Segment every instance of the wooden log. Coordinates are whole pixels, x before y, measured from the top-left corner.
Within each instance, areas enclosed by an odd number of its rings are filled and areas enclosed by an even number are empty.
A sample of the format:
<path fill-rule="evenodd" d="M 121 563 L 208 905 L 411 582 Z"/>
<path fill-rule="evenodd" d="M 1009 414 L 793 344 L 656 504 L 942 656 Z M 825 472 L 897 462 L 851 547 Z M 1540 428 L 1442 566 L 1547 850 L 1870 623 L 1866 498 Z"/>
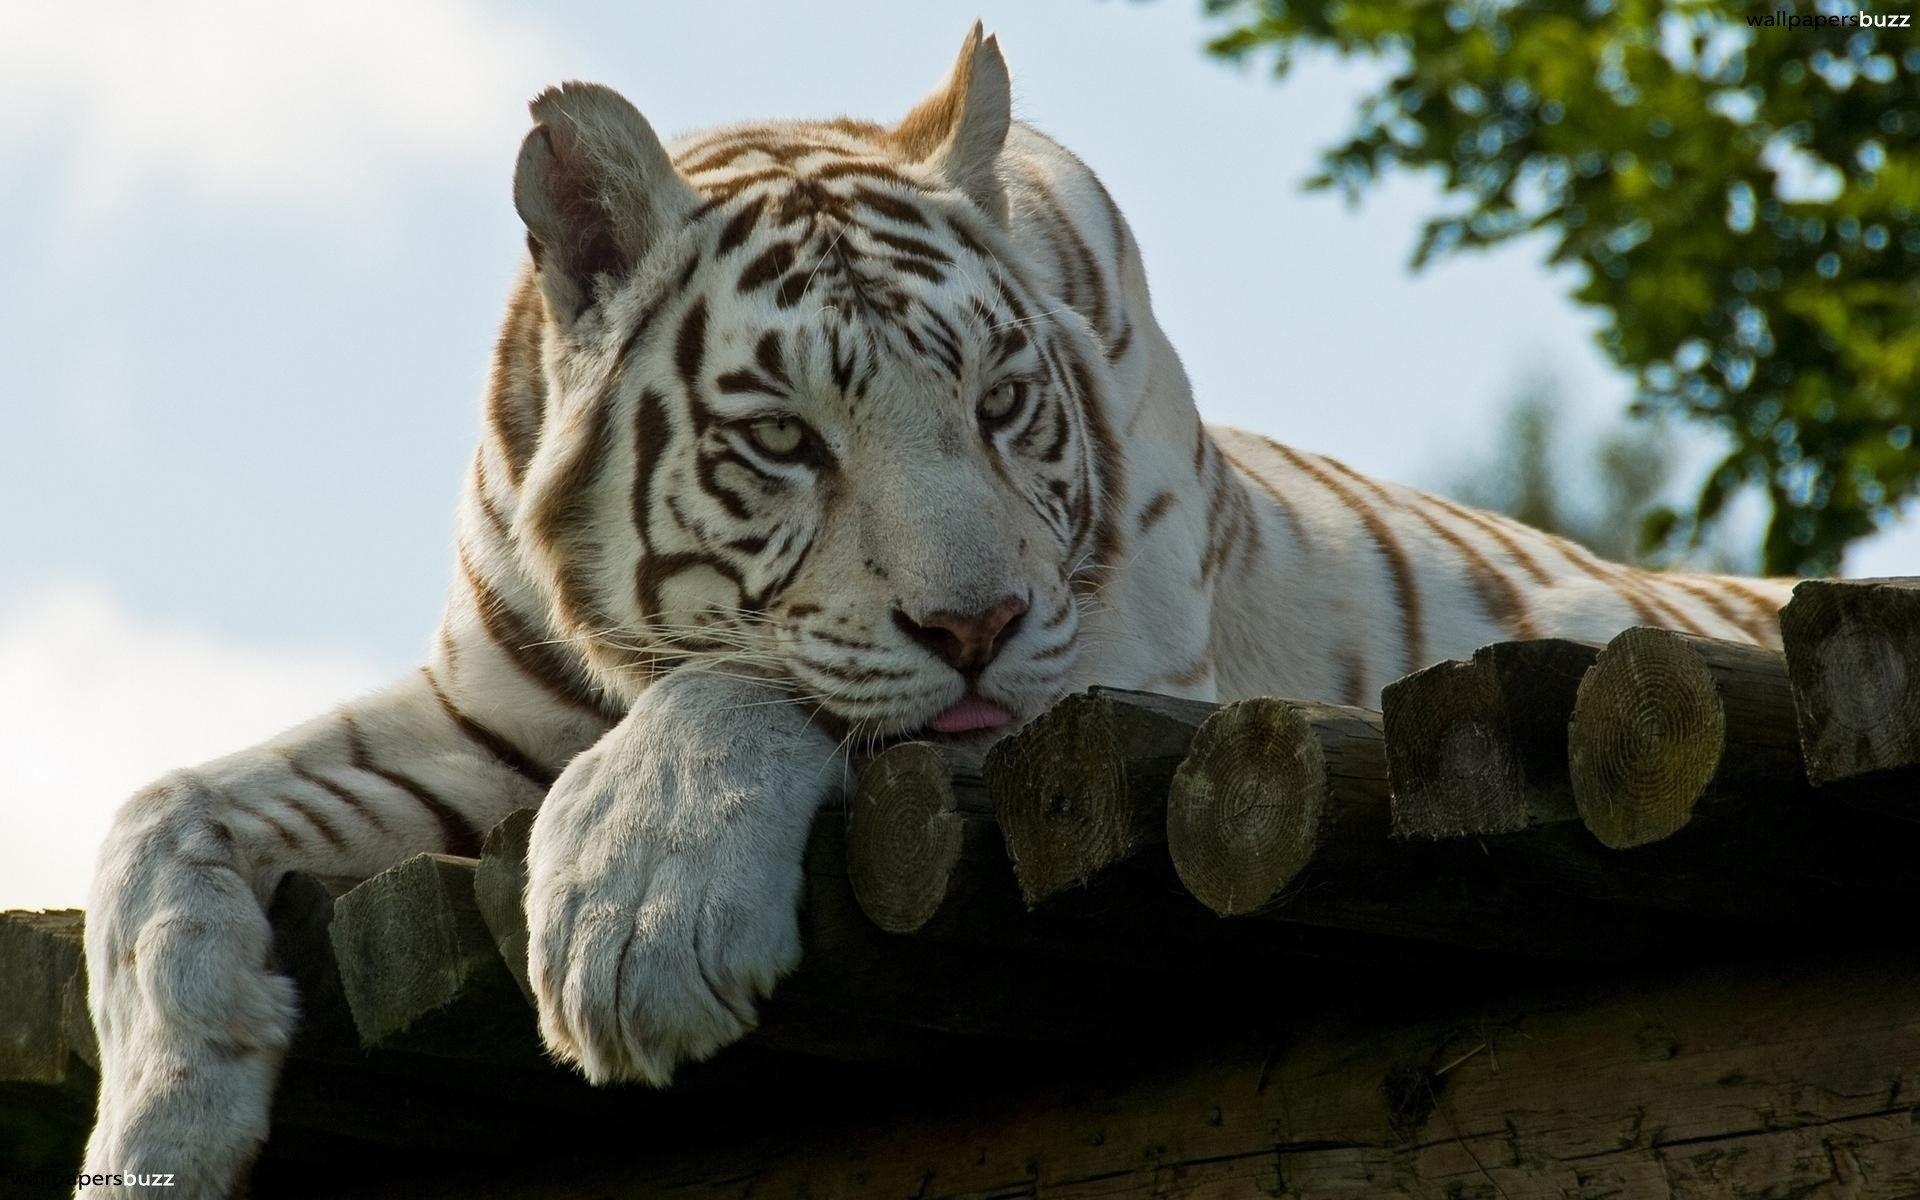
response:
<path fill-rule="evenodd" d="M 1384 843 L 1387 788 L 1380 716 L 1362 709 L 1260 698 L 1230 704 L 1205 721 L 1170 786 L 1167 814 L 1167 844 L 1180 879 L 1194 896 L 1220 915 L 1242 915 L 1267 907 L 1300 877 L 1317 856 L 1336 853 L 1340 842 Z"/>
<path fill-rule="evenodd" d="M 82 936 L 82 914 L 75 910 L 0 912 L 0 1162 L 20 1171 L 57 1169 L 77 1160 L 85 1141 L 97 1085 L 97 1050 L 86 1008 L 86 982 Z"/>
<path fill-rule="evenodd" d="M 956 771 L 943 751 L 927 743 L 908 743 L 889 748 L 862 768 L 850 807 L 845 850 L 849 880 L 862 910 L 880 929 L 900 935 L 936 932 L 964 921 L 969 910 L 1006 894 L 1012 888 L 1013 876 L 983 779 L 974 771 Z"/>
<path fill-rule="evenodd" d="M 999 823 L 1025 898 L 1031 906 L 1086 882 L 1103 870 L 1164 839 L 1166 789 L 1198 727 L 1217 706 L 1203 702 L 1096 687 L 1065 700 L 989 752 L 985 774 Z"/>
<path fill-rule="evenodd" d="M 473 895 L 476 860 L 440 854 L 421 854 L 357 886 L 336 901 L 330 933 L 344 994 L 363 1045 L 523 1064 L 543 1061 L 532 1013 L 501 956 Z"/>
<path fill-rule="evenodd" d="M 1582 685 L 1570 737 L 1570 759 L 1577 802 L 1586 825 L 1608 846 L 1657 850 L 1674 872 L 1739 878 L 1755 890 L 1767 876 L 1780 897 L 1793 895 L 1787 885 L 1814 885 L 1796 899 L 1807 916 L 1827 912 L 1837 931 L 1866 929 L 1892 919 L 1887 906 L 1844 900 L 1844 891 L 1912 894 L 1920 889 L 1920 829 L 1855 812 L 1860 797 L 1883 780 L 1852 780 L 1815 791 L 1805 778 L 1783 655 L 1778 652 L 1668 631 L 1641 629 L 1626 631 L 1604 650 Z M 1834 804 L 1835 794 L 1857 802 Z"/>
<path fill-rule="evenodd" d="M 547 1060 L 536 1045 L 532 1010 L 518 983 L 503 984 L 508 962 L 489 956 L 489 944 L 520 947 L 513 960 L 524 973 L 526 934 L 520 915 L 525 846 L 533 809 L 514 812 L 489 832 L 480 865 L 464 859 L 412 860 L 347 893 L 338 930 L 357 939 L 334 945 L 330 918 L 343 883 L 289 875 L 272 904 L 277 959 L 302 987 L 302 1022 L 276 1098 L 274 1160 L 284 1159 L 281 1141 L 306 1153 L 345 1142 L 356 1158 L 408 1150 L 517 1155 L 595 1130 L 609 1136 L 638 1124 L 655 1125 L 665 1112 L 714 1104 L 777 1103 L 802 1089 L 800 1060 L 757 1045 L 682 1069 L 670 1093 L 645 1089 L 601 1090 Z M 356 1005 L 391 1033 L 376 1033 L 373 1047 L 362 1050 L 348 991 Z M 846 1067 L 813 1062 L 815 1083 L 838 1083 Z M 486 938 L 474 927 L 472 909 L 480 907 Z"/>
<path fill-rule="evenodd" d="M 0 995 L 7 1002 L 0 1016 L 0 1082 L 57 1084 L 67 1079 L 75 1066 L 97 1065 L 97 1051 L 86 1009 L 86 981 L 83 944 L 83 914 L 77 910 L 31 911 L 0 913 Z"/>
<path fill-rule="evenodd" d="M 1196 897 L 1217 913 L 1436 942 L 1483 954 L 1578 963 L 1627 961 L 1672 955 L 1695 942 L 1708 922 L 1649 921 L 1635 911 L 1538 885 L 1537 879 L 1495 869 L 1482 845 L 1463 841 L 1396 840 L 1391 837 L 1385 749 L 1380 715 L 1363 709 L 1261 698 L 1231 703 L 1204 724 L 1170 789 L 1167 843 L 1180 878 Z"/>
<path fill-rule="evenodd" d="M 418 1059 L 362 1052 L 339 986 L 327 930 L 334 898 L 345 882 L 294 874 L 283 879 L 269 904 L 275 967 L 293 978 L 300 990 L 300 1021 L 276 1090 L 272 1158 L 280 1163 L 339 1163 L 342 1153 L 365 1165 L 374 1147 L 463 1151 L 509 1144 L 529 1147 L 551 1141 L 554 1130 L 536 1131 L 537 1118 L 513 1107 L 539 1099 L 540 1112 L 560 1111 L 562 1098 L 536 1078 L 475 1074 L 456 1062 L 424 1068 Z M 85 1006 L 86 981 L 81 949 L 81 913 L 0 913 L 0 1071 L 0 1161 L 16 1167 L 76 1168 L 91 1120 L 98 1075 L 98 1054 Z M 584 1117 L 577 1094 L 565 1117 L 575 1127 Z M 541 1073 L 565 1085 L 558 1073 Z"/>
<path fill-rule="evenodd" d="M 476 871 L 474 887 L 476 905 L 502 959 L 523 996 L 530 1005 L 534 998 L 528 975 L 528 929 L 524 909 L 527 851 L 537 809 L 528 806 L 510 813 L 487 832 Z"/>
<path fill-rule="evenodd" d="M 1495 643 L 1477 650 L 1468 661 L 1446 661 L 1398 680 L 1383 691 L 1382 704 L 1395 836 L 1438 838 L 1505 834 L 1545 823 L 1578 819 L 1568 774 L 1567 733 L 1579 682 L 1601 649 L 1597 644 L 1556 639 Z"/>
<path fill-rule="evenodd" d="M 446 855 L 420 855 L 356 887 L 336 901 L 331 937 L 344 994 L 363 1045 L 394 1055 L 425 1055 L 460 1061 L 434 1071 L 462 1070 L 463 1086 L 489 1096 L 504 1087 L 547 1097 L 545 1105 L 581 1120 L 578 1082 L 553 1069 L 539 1039 L 525 974 L 527 938 L 522 903 L 526 848 L 534 811 L 526 808 L 499 822 L 484 841 L 486 889 L 481 891 L 482 863 Z M 932 1057 L 923 1040 L 914 1042 L 911 1053 L 880 1031 L 808 1024 L 804 1036 L 793 1036 L 791 1018 L 774 1019 L 772 1032 L 708 1062 L 687 1065 L 676 1077 L 674 1092 L 700 1094 L 778 1091 L 794 1073 L 794 1058 L 779 1051 L 798 1042 L 822 1057 L 894 1062 Z M 459 1145 L 493 1136 L 489 1118 L 471 1113 L 435 1136 Z M 314 1084 L 350 1094 L 369 1085 L 356 1075 L 334 1071 Z M 290 1110 L 289 1120 L 312 1119 L 310 1105 Z M 378 1132 L 349 1125 L 356 1137 Z"/>
<path fill-rule="evenodd" d="M 1596 843 L 1583 826 L 1573 797 L 1567 751 L 1568 731 L 1580 681 L 1601 650 L 1591 643 L 1550 640 L 1496 644 L 1478 651 L 1470 662 L 1443 664 L 1393 684 L 1384 692 L 1384 719 L 1396 835 L 1478 838 L 1493 868 L 1514 884 L 1610 906 L 1675 914 L 1689 921 L 1712 920 L 1739 928 L 1805 931 L 1857 926 L 1858 898 L 1840 891 L 1841 879 L 1823 878 L 1817 855 L 1752 854 L 1736 841 L 1707 836 L 1671 839 L 1623 856 Z M 1798 840 L 1814 843 L 1836 842 L 1836 830 L 1816 828 Z M 1796 874 L 1795 887 L 1781 887 L 1781 873 Z"/>
<path fill-rule="evenodd" d="M 558 1127 L 579 1130 L 608 1102 L 577 1079 L 534 1059 L 504 1058 L 487 1042 L 481 1025 L 463 1042 L 459 1029 L 436 1028 L 478 1011 L 484 1017 L 501 994 L 496 987 L 485 996 L 457 988 L 451 997 L 425 990 L 411 993 L 421 1012 L 388 1010 L 391 1021 L 407 1030 L 376 1049 L 362 1048 L 331 935 L 336 903 L 356 886 L 347 880 L 295 874 L 283 878 L 269 907 L 276 966 L 294 979 L 300 996 L 301 1020 L 275 1095 L 273 1161 L 337 1162 L 343 1152 L 360 1162 L 400 1162 L 404 1153 L 428 1150 L 452 1153 L 530 1149 L 550 1142 Z M 407 994 L 383 979 L 382 1004 L 406 1004 Z M 433 1032 L 431 1060 L 410 1053 L 429 1029 Z M 522 1105 L 538 1110 L 537 1116 L 515 1110 Z M 432 924 L 431 908 L 419 920 Z M 368 986 L 356 970 L 357 987 Z"/>
<path fill-rule="evenodd" d="M 286 875 L 277 886 L 267 912 L 273 931 L 274 966 L 295 982 L 301 1011 L 290 1053 L 301 1057 L 356 1061 L 362 1057 L 362 1047 L 344 991 L 329 932 L 337 900 L 356 884 L 352 880 L 314 876 L 298 872 Z"/>
<path fill-rule="evenodd" d="M 1459 963 L 1454 950 L 1413 941 L 1308 927 L 1224 922 L 1190 896 L 1161 856 L 1130 862 L 1105 872 L 1091 885 L 1054 898 L 1037 911 L 1027 911 L 975 770 L 951 763 L 951 753 L 912 742 L 884 750 L 865 767 L 851 808 L 846 849 L 848 874 L 864 913 L 887 932 L 971 947 L 992 947 L 1042 961 L 1097 964 L 1189 979 L 1208 978 L 1223 986 L 1257 986 L 1276 972 L 1337 969 L 1347 978 L 1431 974 Z"/>
<path fill-rule="evenodd" d="M 861 910 L 850 881 L 847 820 L 829 812 L 815 822 L 807 853 L 808 888 L 801 912 L 804 953 L 800 967 L 776 992 L 775 1007 L 783 1000 L 865 1023 L 877 1018 L 907 1026 L 1032 1047 L 1106 1047 L 1128 1044 L 1163 1021 L 1191 991 L 1183 980 L 1129 970 L 1089 956 L 1081 961 L 1064 960 L 1016 937 L 1012 946 L 992 936 L 940 938 L 891 936 L 876 927 Z M 982 930 L 1008 929 L 1005 919 L 1023 915 L 1015 897 L 1003 892 L 997 916 L 984 916 Z M 978 1055 L 991 1055 L 992 1047 L 982 1045 Z"/>
<path fill-rule="evenodd" d="M 1780 620 L 1808 777 L 1818 786 L 1847 780 L 1882 781 L 1892 786 L 1866 788 L 1849 801 L 1912 819 L 1920 819 L 1920 578 L 1849 581 L 1809 580 L 1798 585 Z"/>
<path fill-rule="evenodd" d="M 951 1200 L 992 1195 L 1119 1200 L 1250 1196 L 1545 1200 L 1799 1196 L 1837 1200 L 1920 1195 L 1920 1026 L 1913 1018 L 1920 968 L 1903 946 L 1841 956 L 1787 957 L 1517 990 L 1491 1001 L 1432 989 L 1408 991 L 1215 1053 L 1196 1054 L 1175 1025 L 1129 1059 L 1090 1078 L 1063 1080 L 1022 1073 L 970 1094 L 921 1089 L 807 1105 L 765 1120 L 735 1119 L 711 1139 L 652 1129 L 643 1141 L 583 1145 L 564 1171 L 534 1158 L 515 1164 L 425 1163 L 403 1190 L 386 1178 L 329 1180 L 342 1196 L 609 1196 L 730 1200 L 750 1185 L 754 1197 Z"/>
<path fill-rule="evenodd" d="M 1570 774 L 1576 803 L 1587 827 L 1608 847 L 1622 849 L 1661 841 L 1687 825 L 1700 805 L 1751 803 L 1756 796 L 1805 788 L 1784 655 L 1771 649 L 1654 628 L 1633 628 L 1611 640 L 1580 684 L 1569 739 Z"/>

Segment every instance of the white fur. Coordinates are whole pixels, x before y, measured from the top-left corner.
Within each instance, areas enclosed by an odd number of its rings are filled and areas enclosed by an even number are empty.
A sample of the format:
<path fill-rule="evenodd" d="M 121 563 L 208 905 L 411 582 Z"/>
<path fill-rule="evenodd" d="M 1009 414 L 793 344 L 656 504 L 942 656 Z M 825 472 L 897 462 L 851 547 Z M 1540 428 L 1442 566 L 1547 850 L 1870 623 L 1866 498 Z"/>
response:
<path fill-rule="evenodd" d="M 99 1039 L 110 1072 L 85 1160 L 87 1174 L 169 1170 L 180 1180 L 182 1198 L 225 1196 L 267 1132 L 267 1111 L 280 1059 L 292 1034 L 297 1004 L 290 983 L 266 970 L 270 930 L 246 872 L 246 850 L 221 833 L 218 797 L 199 779 L 183 773 L 162 781 L 127 803 L 101 853 L 87 928 L 87 958 Z"/>
<path fill-rule="evenodd" d="M 680 1063 L 703 1059 L 751 1029 L 756 1004 L 799 959 L 798 904 L 801 855 L 815 810 L 843 784 L 835 743 L 771 687 L 690 670 L 676 673 L 648 689 L 620 725 L 570 764 L 543 806 L 532 831 L 526 899 L 530 936 L 529 967 L 547 1045 L 597 1083 L 633 1078 L 664 1086 Z"/>

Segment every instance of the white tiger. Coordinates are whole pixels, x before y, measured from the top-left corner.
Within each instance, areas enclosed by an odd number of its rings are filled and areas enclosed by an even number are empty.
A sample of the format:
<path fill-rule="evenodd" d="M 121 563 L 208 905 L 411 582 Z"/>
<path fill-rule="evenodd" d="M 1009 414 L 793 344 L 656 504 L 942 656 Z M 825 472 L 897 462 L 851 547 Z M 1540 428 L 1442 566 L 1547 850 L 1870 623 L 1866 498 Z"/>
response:
<path fill-rule="evenodd" d="M 420 671 L 263 745 L 158 781 L 123 807 L 100 857 L 85 940 L 104 1075 L 86 1171 L 170 1167 L 181 1199 L 229 1194 L 266 1137 L 274 1079 L 296 1018 L 292 985 L 271 969 L 263 903 L 286 871 L 370 875 L 420 851 L 473 852 L 482 831 L 513 808 L 540 803 L 529 862 L 530 969 L 547 1046 L 596 1081 L 668 1078 L 749 1030 L 757 1003 L 796 962 L 800 851 L 816 806 L 846 784 L 847 749 L 908 735 L 988 740 L 1093 682 L 1220 700 L 1264 692 L 1362 703 L 1402 673 L 1499 638 L 1556 634 L 1598 639 L 1640 622 L 1771 641 L 1784 584 L 1654 575 L 1601 562 L 1568 543 L 1198 418 L 1181 365 L 1153 316 L 1137 242 L 1098 179 L 1067 150 L 1010 117 L 1009 79 L 998 46 L 975 27 L 947 81 L 894 127 L 844 120 L 743 125 L 663 145 L 637 111 L 607 88 L 570 83 L 539 96 L 513 181 L 531 252 L 498 341 L 483 436 L 461 494 L 454 582 L 435 652 Z"/>

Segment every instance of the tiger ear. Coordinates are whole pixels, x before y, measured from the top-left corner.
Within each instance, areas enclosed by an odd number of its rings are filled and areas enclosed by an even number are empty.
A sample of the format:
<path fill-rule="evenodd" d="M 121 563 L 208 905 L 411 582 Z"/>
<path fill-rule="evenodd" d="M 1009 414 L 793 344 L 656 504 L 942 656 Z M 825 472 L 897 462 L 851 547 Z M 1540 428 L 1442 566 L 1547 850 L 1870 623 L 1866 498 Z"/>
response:
<path fill-rule="evenodd" d="M 894 145 L 908 160 L 925 162 L 936 169 L 950 184 L 968 194 L 995 219 L 1005 220 L 1005 199 L 996 169 L 1011 123 L 1010 77 L 995 36 L 985 36 L 981 24 L 975 21 L 948 79 L 909 113 L 890 135 Z"/>
<path fill-rule="evenodd" d="M 571 82 L 543 91 L 529 106 L 536 124 L 523 141 L 516 165 L 513 193 L 515 207 L 527 229 L 529 242 L 543 290 L 557 319 L 569 323 L 594 304 L 596 277 L 623 278 L 652 244 L 698 203 L 697 193 L 674 169 L 670 158 L 649 124 L 623 96 L 601 85 Z"/>

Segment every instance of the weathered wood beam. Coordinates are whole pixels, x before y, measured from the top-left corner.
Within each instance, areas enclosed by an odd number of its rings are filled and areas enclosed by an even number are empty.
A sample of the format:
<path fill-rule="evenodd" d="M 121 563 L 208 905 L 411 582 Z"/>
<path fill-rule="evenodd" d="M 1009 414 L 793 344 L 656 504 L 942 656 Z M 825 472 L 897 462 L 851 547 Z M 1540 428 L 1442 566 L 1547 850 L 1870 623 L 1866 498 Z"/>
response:
<path fill-rule="evenodd" d="M 1475 841 L 1402 841 L 1391 837 L 1386 757 L 1380 715 L 1358 708 L 1254 698 L 1226 706 L 1204 724 L 1170 789 L 1167 844 L 1181 879 L 1211 910 L 1228 915 L 1425 940 L 1486 954 L 1570 962 L 1619 962 L 1674 954 L 1698 936 L 1672 921 L 1647 921 L 1639 912 L 1540 884 L 1539 873 L 1510 874 L 1490 864 L 1487 850 Z"/>
<path fill-rule="evenodd" d="M 967 946 L 992 947 L 1044 962 L 1091 963 L 1160 975 L 1247 983 L 1278 971 L 1325 970 L 1400 975 L 1432 972 L 1458 963 L 1454 950 L 1409 941 L 1301 926 L 1224 922 L 1185 892 L 1164 856 L 1154 855 L 1114 866 L 1089 883 L 1027 910 L 975 770 L 934 746 L 912 742 L 884 750 L 864 768 L 850 808 L 846 851 L 848 874 L 864 913 L 887 932 Z"/>
<path fill-rule="evenodd" d="M 848 877 L 861 908 L 878 928 L 894 934 L 934 934 L 962 923 L 980 906 L 996 904 L 1014 892 L 1014 878 L 984 781 L 976 772 L 955 768 L 939 748 L 925 743 L 908 743 L 889 748 L 862 767 L 849 811 L 845 853 Z"/>
<path fill-rule="evenodd" d="M 1171 784 L 1167 808 L 1167 843 L 1179 876 L 1194 896 L 1220 915 L 1242 915 L 1264 909 L 1295 884 L 1317 859 L 1323 870 L 1335 867 L 1335 860 L 1387 849 L 1388 790 L 1380 715 L 1363 709 L 1261 698 L 1232 703 L 1205 721 Z"/>
<path fill-rule="evenodd" d="M 516 810 L 497 822 L 485 837 L 474 880 L 475 903 L 503 961 L 525 1000 L 533 1004 L 533 994 L 528 974 L 528 930 L 524 906 L 529 841 L 537 809 L 530 807 Z"/>
<path fill-rule="evenodd" d="M 849 878 L 848 821 L 830 812 L 815 822 L 806 856 L 808 887 L 802 910 L 803 962 L 774 997 L 862 1021 L 878 1017 L 901 1025 L 1032 1047 L 1107 1047 L 1130 1044 L 1165 1020 L 1188 989 L 1180 979 L 1134 971 L 1092 955 L 1075 962 L 1047 952 L 1029 939 L 903 937 L 884 933 L 862 911 Z M 1001 904 L 996 911 L 1011 921 L 1022 917 L 1018 904 Z"/>
<path fill-rule="evenodd" d="M 1546 823 L 1578 818 L 1568 776 L 1567 730 L 1580 680 L 1599 652 L 1598 644 L 1555 639 L 1495 643 L 1477 650 L 1468 661 L 1446 661 L 1390 684 L 1381 696 L 1395 836 L 1441 838 L 1503 834 Z"/>
<path fill-rule="evenodd" d="M 1784 655 L 1766 648 L 1662 629 L 1634 628 L 1621 633 L 1603 649 L 1579 687 L 1569 739 L 1570 772 L 1576 803 L 1586 825 L 1605 844 L 1619 850 L 1661 841 L 1685 827 L 1701 805 L 1752 803 L 1756 796 L 1805 789 Z"/>
<path fill-rule="evenodd" d="M 0 1079 L 10 1083 L 61 1083 L 75 1066 L 97 1065 L 97 1050 L 86 1008 L 86 980 L 83 945 L 83 914 L 77 910 L 7 912 L 0 920 L 0 994 L 7 1002 L 0 1020 Z"/>
<path fill-rule="evenodd" d="M 282 877 L 269 904 L 268 917 L 273 929 L 274 966 L 294 981 L 299 999 L 300 1017 L 290 1053 L 307 1058 L 358 1061 L 365 1057 L 343 987 L 330 935 L 336 901 L 354 887 L 357 881 L 295 873 Z"/>
<path fill-rule="evenodd" d="M 1840 956 L 1788 957 L 1513 991 L 1494 1000 L 1433 989 L 1407 990 L 1309 1025 L 1201 1055 L 1180 1039 L 1194 1031 L 1173 1025 L 1120 1069 L 1070 1082 L 1023 1073 L 977 1093 L 916 1090 L 804 1106 L 767 1124 L 736 1119 L 717 1142 L 662 1135 L 586 1148 L 563 1172 L 540 1160 L 514 1164 L 423 1163 L 405 1190 L 424 1199 L 477 1195 L 730 1198 L 749 1180 L 754 1196 L 951 1200 L 995 1195 L 1122 1199 L 1215 1196 L 1521 1199 L 1741 1196 L 1871 1197 L 1920 1195 L 1920 1026 L 1912 1019 L 1920 968 L 1901 946 Z M 376 1197 L 399 1191 L 392 1179 L 330 1179 L 341 1195 Z"/>
<path fill-rule="evenodd" d="M 1834 798 L 1879 785 L 1877 780 L 1854 780 L 1815 791 L 1805 779 L 1783 656 L 1775 651 L 1662 630 L 1634 628 L 1607 646 L 1582 682 L 1570 736 L 1570 762 L 1575 793 L 1584 823 L 1609 847 L 1641 847 L 1648 864 L 1664 863 L 1668 890 L 1685 894 L 1693 883 L 1732 883 L 1749 889 L 1756 911 L 1790 926 L 1826 918 L 1836 930 L 1872 927 L 1888 907 L 1859 899 L 1879 891 L 1909 897 L 1920 890 L 1920 831 L 1905 822 L 1884 822 Z"/>
<path fill-rule="evenodd" d="M 534 1031 L 533 1015 L 502 957 L 474 896 L 475 859 L 424 853 L 362 883 L 336 901 L 330 935 L 345 997 L 363 1045 L 523 1064 L 541 1062 L 544 1056 Z"/>
<path fill-rule="evenodd" d="M 97 1082 L 97 1050 L 86 1008 L 86 982 L 82 935 L 82 914 L 75 910 L 0 913 L 0 1161 L 18 1170 L 52 1170 L 76 1160 L 90 1122 Z"/>
<path fill-rule="evenodd" d="M 1066 699 L 989 752 L 985 775 L 1003 836 L 1027 902 L 1035 905 L 1065 890 L 1085 884 L 1097 874 L 1164 838 L 1166 789 L 1198 727 L 1217 706 L 1203 702 L 1106 688 L 1095 688 Z"/>
<path fill-rule="evenodd" d="M 1868 786 L 1840 794 L 1852 804 L 1920 821 L 1920 578 L 1847 581 L 1811 580 L 1798 585 L 1780 620 L 1807 773 L 1816 786 L 1854 780 Z"/>

